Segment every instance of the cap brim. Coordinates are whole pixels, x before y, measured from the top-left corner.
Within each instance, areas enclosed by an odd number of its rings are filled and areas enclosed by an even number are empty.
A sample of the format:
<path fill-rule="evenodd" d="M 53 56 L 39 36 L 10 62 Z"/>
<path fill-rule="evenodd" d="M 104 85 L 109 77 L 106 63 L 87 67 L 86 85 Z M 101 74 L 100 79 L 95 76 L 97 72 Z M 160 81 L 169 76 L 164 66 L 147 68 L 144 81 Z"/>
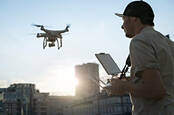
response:
<path fill-rule="evenodd" d="M 123 14 L 115 13 L 116 16 L 123 17 L 124 15 Z"/>

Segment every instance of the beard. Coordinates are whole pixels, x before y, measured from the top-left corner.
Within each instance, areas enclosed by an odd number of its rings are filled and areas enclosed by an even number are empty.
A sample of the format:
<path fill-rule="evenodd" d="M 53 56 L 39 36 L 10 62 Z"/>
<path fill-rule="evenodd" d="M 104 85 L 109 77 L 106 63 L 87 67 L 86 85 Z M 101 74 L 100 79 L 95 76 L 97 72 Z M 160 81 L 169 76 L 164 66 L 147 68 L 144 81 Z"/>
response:
<path fill-rule="evenodd" d="M 129 38 L 132 38 L 136 35 L 132 32 L 127 32 L 129 31 L 125 32 L 125 36 Z"/>
<path fill-rule="evenodd" d="M 126 34 L 126 37 L 130 38 L 132 37 L 128 34 Z"/>
<path fill-rule="evenodd" d="M 129 38 L 131 38 L 135 35 L 127 34 L 126 32 L 125 36 Z"/>
<path fill-rule="evenodd" d="M 131 34 L 131 33 L 124 29 L 125 36 L 128 38 L 132 38 L 134 35 Z"/>

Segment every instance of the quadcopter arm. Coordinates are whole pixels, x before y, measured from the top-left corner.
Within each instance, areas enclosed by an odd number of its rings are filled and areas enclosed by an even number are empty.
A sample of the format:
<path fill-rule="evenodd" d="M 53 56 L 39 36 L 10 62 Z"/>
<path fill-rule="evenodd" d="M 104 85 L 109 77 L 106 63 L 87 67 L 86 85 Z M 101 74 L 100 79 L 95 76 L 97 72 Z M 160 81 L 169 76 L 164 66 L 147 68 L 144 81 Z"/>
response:
<path fill-rule="evenodd" d="M 39 29 L 45 32 L 47 32 L 47 31 L 44 27 L 43 25 L 33 24 L 32 25 L 32 26 L 39 27 L 41 28 Z"/>
<path fill-rule="evenodd" d="M 37 37 L 36 35 L 37 38 L 43 37 L 47 37 L 46 33 L 37 33 Z"/>
<path fill-rule="evenodd" d="M 70 31 L 69 30 L 70 25 L 67 25 L 65 29 L 64 30 L 60 30 L 58 31 L 60 34 L 63 33 Z"/>

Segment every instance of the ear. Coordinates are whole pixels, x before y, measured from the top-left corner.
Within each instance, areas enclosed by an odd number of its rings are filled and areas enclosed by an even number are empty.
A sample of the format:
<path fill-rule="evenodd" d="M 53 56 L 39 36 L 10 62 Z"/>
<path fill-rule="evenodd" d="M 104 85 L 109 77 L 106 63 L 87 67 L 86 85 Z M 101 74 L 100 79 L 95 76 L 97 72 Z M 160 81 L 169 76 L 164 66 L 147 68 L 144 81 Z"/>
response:
<path fill-rule="evenodd" d="M 136 17 L 132 17 L 132 21 L 137 21 L 139 19 Z"/>
<path fill-rule="evenodd" d="M 140 18 L 136 17 L 135 16 L 136 19 L 135 19 L 138 23 L 142 23 L 141 22 Z"/>
<path fill-rule="evenodd" d="M 132 17 L 131 21 L 132 19 L 132 23 L 133 22 L 137 24 L 140 24 L 141 22 L 140 18 L 136 17 Z"/>

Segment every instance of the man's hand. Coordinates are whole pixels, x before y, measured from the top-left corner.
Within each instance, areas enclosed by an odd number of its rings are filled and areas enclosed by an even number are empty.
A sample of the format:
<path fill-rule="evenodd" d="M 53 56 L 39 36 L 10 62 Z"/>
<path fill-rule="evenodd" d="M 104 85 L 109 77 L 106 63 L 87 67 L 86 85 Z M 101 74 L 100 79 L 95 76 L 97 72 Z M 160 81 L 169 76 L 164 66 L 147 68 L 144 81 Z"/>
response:
<path fill-rule="evenodd" d="M 121 95 L 128 92 L 137 97 L 141 97 L 148 98 L 158 99 L 162 98 L 166 95 L 166 91 L 160 78 L 160 72 L 158 70 L 152 69 L 145 69 L 141 74 L 141 82 L 135 84 L 135 83 L 130 82 L 126 80 L 120 80 L 119 78 L 115 78 L 111 79 L 111 82 L 112 86 L 108 87 L 106 87 L 104 88 L 110 90 L 112 95 Z"/>
<path fill-rule="evenodd" d="M 111 82 L 112 86 L 106 87 L 105 88 L 106 90 L 110 90 L 111 91 L 111 95 L 121 95 L 127 92 L 127 91 L 125 87 L 127 81 L 120 80 L 119 78 L 113 78 L 112 80 L 111 78 Z"/>
<path fill-rule="evenodd" d="M 126 81 L 121 80 L 118 78 L 114 79 L 111 79 L 112 88 L 111 89 L 111 93 L 114 95 L 121 95 L 127 92 L 125 88 L 125 83 Z"/>

